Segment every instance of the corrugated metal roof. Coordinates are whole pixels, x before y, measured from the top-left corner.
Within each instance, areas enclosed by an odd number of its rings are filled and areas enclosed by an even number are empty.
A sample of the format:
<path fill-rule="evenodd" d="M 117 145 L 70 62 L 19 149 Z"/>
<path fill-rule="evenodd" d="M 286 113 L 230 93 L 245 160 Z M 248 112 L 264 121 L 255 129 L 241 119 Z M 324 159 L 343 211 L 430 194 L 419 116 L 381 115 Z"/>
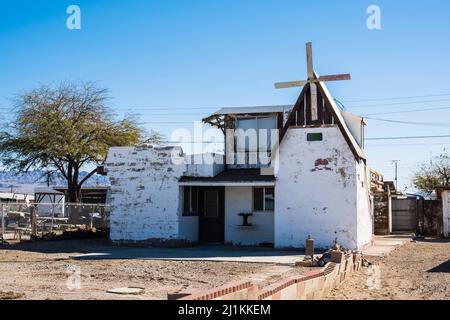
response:
<path fill-rule="evenodd" d="M 25 199 L 33 200 L 35 196 L 26 194 L 10 193 L 0 193 L 0 199 L 20 200 L 27 200 Z"/>
<path fill-rule="evenodd" d="M 281 112 L 288 111 L 292 110 L 293 106 L 291 105 L 278 105 L 274 106 L 264 106 L 242 107 L 234 107 L 222 108 L 214 113 L 213 115 L 218 115 L 239 114 L 262 113 L 276 113 Z"/>
<path fill-rule="evenodd" d="M 37 187 L 34 189 L 35 193 L 40 194 L 59 194 L 63 195 L 63 193 L 54 189 L 50 187 Z"/>

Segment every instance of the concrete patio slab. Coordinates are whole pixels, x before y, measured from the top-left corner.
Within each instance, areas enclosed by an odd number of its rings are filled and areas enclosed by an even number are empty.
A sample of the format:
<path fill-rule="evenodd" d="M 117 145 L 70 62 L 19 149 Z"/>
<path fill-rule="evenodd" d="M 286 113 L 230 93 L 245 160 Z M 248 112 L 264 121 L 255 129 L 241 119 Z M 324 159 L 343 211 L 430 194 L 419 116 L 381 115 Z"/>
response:
<path fill-rule="evenodd" d="M 260 263 L 264 263 L 288 265 L 293 265 L 298 261 L 302 261 L 304 257 L 304 252 L 287 250 L 279 250 L 268 248 L 250 248 L 219 246 L 197 246 L 199 247 L 179 248 L 122 248 L 107 248 L 101 252 L 94 252 L 73 256 L 71 258 L 83 260 L 130 259 L 159 260 L 204 261 L 237 262 Z"/>
<path fill-rule="evenodd" d="M 407 242 L 411 241 L 412 237 L 411 235 L 390 235 L 386 236 L 374 236 L 373 244 L 368 247 L 362 251 L 362 254 L 368 256 L 375 256 L 382 257 L 387 255 L 397 247 L 402 245 Z"/>

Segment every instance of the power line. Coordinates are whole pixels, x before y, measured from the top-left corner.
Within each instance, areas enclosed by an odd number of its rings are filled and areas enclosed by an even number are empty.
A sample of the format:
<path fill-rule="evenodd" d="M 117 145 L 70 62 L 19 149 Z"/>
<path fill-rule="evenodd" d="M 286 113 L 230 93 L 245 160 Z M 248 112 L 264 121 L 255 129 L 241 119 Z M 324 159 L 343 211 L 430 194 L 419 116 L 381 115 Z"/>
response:
<path fill-rule="evenodd" d="M 196 106 L 192 107 L 188 106 L 170 106 L 166 107 L 156 106 L 138 106 L 134 107 L 129 107 L 123 108 L 119 107 L 113 108 L 112 109 L 117 112 L 131 112 L 139 110 L 146 110 L 167 111 L 188 110 L 203 110 L 220 109 L 220 107 L 216 106 Z M 13 111 L 15 109 L 11 107 L 0 107 L 0 111 L 1 110 Z"/>
<path fill-rule="evenodd" d="M 412 113 L 419 112 L 433 111 L 440 110 L 446 110 L 450 109 L 450 107 L 432 107 L 434 108 L 416 109 L 402 111 L 384 112 L 368 114 L 363 115 L 362 117 L 378 115 L 400 114 Z"/>
<path fill-rule="evenodd" d="M 224 141 L 167 141 L 167 143 L 172 144 L 223 144 L 226 142 Z"/>
<path fill-rule="evenodd" d="M 378 121 L 393 123 L 400 124 L 414 125 L 431 126 L 436 127 L 440 126 L 441 127 L 450 127 L 450 123 L 440 123 L 420 122 L 403 121 L 387 119 L 382 119 L 376 118 L 366 117 L 366 119 Z"/>
<path fill-rule="evenodd" d="M 379 98 L 361 99 L 351 100 L 339 100 L 346 103 L 363 102 L 383 101 L 396 100 L 414 99 L 421 98 L 442 97 L 446 96 L 450 96 L 450 93 L 444 93 L 440 94 L 432 94 L 426 95 L 406 96 L 397 97 Z M 137 110 L 144 109 L 156 109 L 160 110 L 175 109 L 205 109 L 220 108 L 216 105 L 214 106 L 196 106 L 192 107 L 186 106 L 168 107 L 158 106 L 137 106 L 133 108 L 126 108 L 129 109 Z M 0 109 L 9 109 L 7 110 L 15 109 L 15 107 L 7 107 L 1 106 Z M 417 102 L 415 103 L 420 103 L 425 101 Z M 450 99 L 445 99 L 446 102 Z M 404 102 L 407 104 L 408 102 Z"/>
<path fill-rule="evenodd" d="M 166 107 L 158 106 L 138 106 L 134 107 L 121 108 L 121 107 L 114 108 L 115 111 L 120 112 L 146 111 L 149 110 L 160 111 L 164 111 L 191 110 L 204 110 L 221 109 L 217 106 L 192 106 L 194 107 L 186 106 L 170 106 Z M 450 101 L 450 99 L 440 99 L 436 100 L 430 100 L 416 101 L 402 102 L 383 104 L 359 105 L 349 105 L 345 108 L 366 108 L 387 106 L 417 104 L 435 102 L 445 102 Z M 8 107 L 0 107 L 0 109 L 9 111 L 13 111 L 14 108 Z M 239 106 L 242 107 L 254 107 L 252 106 Z M 341 100 L 337 100 L 341 102 L 346 102 Z"/>
<path fill-rule="evenodd" d="M 174 121 L 153 121 L 149 122 L 142 122 L 142 124 L 183 124 L 187 125 L 188 124 L 192 124 L 192 122 L 188 121 L 178 121 L 180 122 Z"/>
<path fill-rule="evenodd" d="M 408 136 L 390 137 L 384 137 L 366 138 L 365 140 L 369 141 L 382 140 L 397 140 L 416 139 L 424 139 L 443 138 L 450 138 L 450 135 L 437 135 L 433 136 Z"/>
<path fill-rule="evenodd" d="M 449 94 L 436 94 L 428 95 L 408 96 L 401 97 L 381 98 L 364 99 L 356 100 L 342 100 L 342 101 L 347 103 L 360 102 L 366 102 L 379 101 L 398 100 L 408 99 L 421 98 L 435 97 L 446 96 L 450 96 L 450 92 Z"/>
<path fill-rule="evenodd" d="M 438 135 L 434 136 L 417 136 L 387 137 L 380 137 L 366 138 L 365 140 L 369 141 L 386 140 L 395 140 L 416 139 L 421 139 L 442 138 L 450 138 L 450 135 Z M 223 141 L 215 142 L 217 141 L 170 141 L 170 143 L 223 143 Z M 429 143 L 427 144 L 423 144 L 425 145 L 429 145 Z M 417 145 L 415 144 L 410 144 L 413 145 Z M 378 145 L 381 146 L 383 145 Z"/>
<path fill-rule="evenodd" d="M 380 147 L 399 147 L 418 146 L 424 146 L 437 145 L 441 146 L 446 145 L 450 145 L 450 143 L 415 143 L 411 144 L 380 144 L 374 145 L 370 144 L 366 144 L 366 150 L 367 148 Z"/>
<path fill-rule="evenodd" d="M 393 103 L 381 104 L 361 105 L 353 105 L 355 106 L 349 105 L 345 107 L 349 108 L 367 108 L 378 107 L 389 106 L 402 105 L 417 104 L 435 102 L 439 102 L 450 101 L 450 99 L 440 99 L 438 100 L 431 100 L 417 101 L 401 102 Z"/>
<path fill-rule="evenodd" d="M 145 111 L 149 110 L 160 111 L 166 111 L 189 110 L 205 110 L 218 109 L 221 107 L 217 106 L 174 106 L 170 107 L 154 106 L 139 106 L 123 108 L 120 107 L 114 108 L 116 112 L 122 112 Z M 405 102 L 401 102 L 385 104 L 361 105 L 352 105 L 346 107 L 350 108 L 362 108 L 386 106 L 416 104 L 433 102 L 437 102 L 450 101 L 450 99 L 440 99 L 436 100 L 413 101 Z M 418 98 L 429 97 L 450 96 L 450 94 L 440 94 L 436 95 L 430 95 L 416 96 L 406 97 L 384 98 L 378 99 L 356 100 L 342 100 L 342 102 L 359 102 L 368 101 L 366 102 L 374 101 L 397 100 L 411 98 L 409 99 Z M 16 107 L 0 107 L 0 110 L 13 111 Z"/>

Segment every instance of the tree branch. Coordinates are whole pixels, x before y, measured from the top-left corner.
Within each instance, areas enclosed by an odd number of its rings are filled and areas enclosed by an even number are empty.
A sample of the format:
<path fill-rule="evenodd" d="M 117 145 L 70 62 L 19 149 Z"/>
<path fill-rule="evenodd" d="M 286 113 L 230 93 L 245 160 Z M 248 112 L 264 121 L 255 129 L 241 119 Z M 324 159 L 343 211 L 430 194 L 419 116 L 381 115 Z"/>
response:
<path fill-rule="evenodd" d="M 82 179 L 78 185 L 78 186 L 80 189 L 83 184 L 85 182 L 97 172 L 97 169 L 95 169 L 89 173 L 86 177 Z"/>

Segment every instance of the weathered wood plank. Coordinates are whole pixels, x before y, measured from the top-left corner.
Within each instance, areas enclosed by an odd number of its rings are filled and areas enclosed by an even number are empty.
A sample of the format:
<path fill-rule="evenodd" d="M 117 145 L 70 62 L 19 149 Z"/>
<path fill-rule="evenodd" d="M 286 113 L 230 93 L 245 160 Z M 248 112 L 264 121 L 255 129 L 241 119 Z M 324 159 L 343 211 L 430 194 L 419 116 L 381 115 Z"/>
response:
<path fill-rule="evenodd" d="M 290 114 L 288 119 L 281 132 L 279 136 L 279 141 L 283 141 L 282 140 L 286 133 L 290 125 L 295 125 L 294 121 L 295 121 L 297 112 L 300 108 L 303 103 L 303 100 L 305 95 L 305 91 L 308 89 L 309 85 L 306 85 L 303 89 L 299 97 L 296 102 L 292 111 Z"/>
<path fill-rule="evenodd" d="M 312 122 L 311 103 L 311 90 L 309 86 L 309 89 L 305 95 L 305 106 L 306 110 L 305 114 L 306 114 L 305 124 L 308 125 L 314 124 Z"/>
<path fill-rule="evenodd" d="M 306 44 L 307 63 L 307 65 L 308 79 L 311 80 L 315 79 L 314 71 L 313 66 L 312 46 L 312 45 L 311 41 Z"/>
<path fill-rule="evenodd" d="M 329 81 L 336 81 L 347 80 L 351 80 L 351 75 L 349 74 L 337 74 L 335 75 L 331 75 L 319 76 L 318 80 L 322 82 Z"/>
<path fill-rule="evenodd" d="M 325 110 L 323 99 L 320 93 L 318 91 L 317 94 L 317 108 L 318 114 L 317 123 L 320 124 L 324 124 L 324 108 Z"/>
<path fill-rule="evenodd" d="M 304 81 L 297 81 L 283 82 L 275 83 L 275 88 L 278 89 L 291 88 L 296 87 L 300 87 L 304 86 L 309 82 L 306 80 Z"/>
<path fill-rule="evenodd" d="M 312 122 L 316 122 L 318 119 L 318 109 L 317 92 L 317 88 L 316 84 L 312 83 L 310 87 L 311 89 L 310 88 L 311 95 L 310 93 L 311 101 L 311 120 Z"/>
<path fill-rule="evenodd" d="M 298 110 L 298 120 L 297 125 L 305 125 L 306 121 L 305 112 L 305 100 L 303 99 L 301 103 L 300 108 Z"/>

